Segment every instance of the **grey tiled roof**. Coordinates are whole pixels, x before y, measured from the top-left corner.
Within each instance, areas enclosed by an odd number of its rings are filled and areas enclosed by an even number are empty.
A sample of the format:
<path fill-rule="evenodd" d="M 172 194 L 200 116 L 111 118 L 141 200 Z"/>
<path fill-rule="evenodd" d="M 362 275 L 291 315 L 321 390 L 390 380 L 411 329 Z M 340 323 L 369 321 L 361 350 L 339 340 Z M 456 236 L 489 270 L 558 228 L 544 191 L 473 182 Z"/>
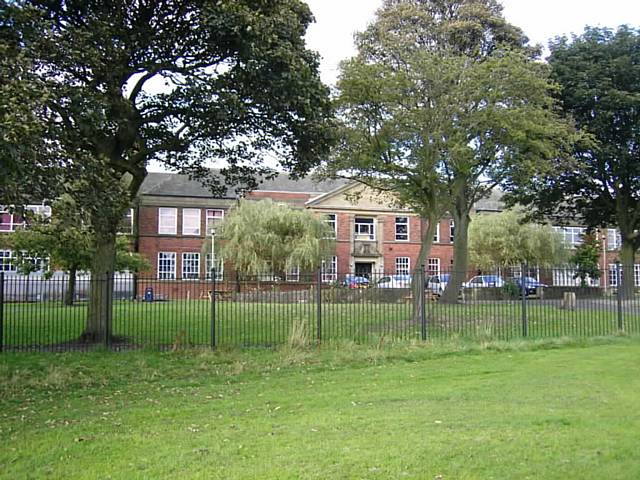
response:
<path fill-rule="evenodd" d="M 149 172 L 140 189 L 139 195 L 175 196 L 182 197 L 198 197 L 213 198 L 212 193 L 197 180 L 192 180 L 186 175 L 171 173 L 165 173 Z M 256 191 L 266 191 L 289 192 L 317 194 L 325 193 L 343 185 L 346 181 L 342 180 L 319 181 L 311 176 L 309 176 L 295 181 L 286 174 L 280 174 L 273 179 L 262 181 Z M 224 198 L 237 198 L 235 186 L 228 186 Z"/>
<path fill-rule="evenodd" d="M 493 212 L 499 212 L 503 211 L 505 207 L 502 201 L 503 193 L 501 190 L 496 188 L 492 191 L 491 195 L 487 198 L 482 199 L 475 203 L 474 208 L 476 211 Z"/>

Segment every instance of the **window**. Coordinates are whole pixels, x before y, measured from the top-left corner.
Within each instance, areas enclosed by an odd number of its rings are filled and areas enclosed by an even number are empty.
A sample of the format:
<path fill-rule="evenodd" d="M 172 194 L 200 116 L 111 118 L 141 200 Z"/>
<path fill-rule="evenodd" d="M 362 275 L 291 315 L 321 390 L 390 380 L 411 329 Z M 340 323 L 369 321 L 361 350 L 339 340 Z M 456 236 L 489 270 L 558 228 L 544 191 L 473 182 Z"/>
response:
<path fill-rule="evenodd" d="M 325 220 L 328 225 L 333 232 L 333 235 L 328 238 L 336 238 L 337 236 L 337 215 L 335 214 L 327 214 L 325 218 Z"/>
<path fill-rule="evenodd" d="M 0 250 L 0 272 L 15 272 L 16 268 L 12 262 L 13 254 L 12 256 L 12 251 L 8 250 Z"/>
<path fill-rule="evenodd" d="M 427 272 L 429 276 L 439 275 L 440 273 L 440 259 L 438 258 L 429 258 L 427 268 L 428 268 Z"/>
<path fill-rule="evenodd" d="M 329 261 L 322 260 L 321 273 L 321 277 L 322 282 L 328 283 L 329 282 L 333 282 L 337 281 L 337 257 L 333 256 Z"/>
<path fill-rule="evenodd" d="M 200 209 L 183 209 L 182 228 L 182 235 L 198 236 L 200 235 L 201 225 L 201 213 Z"/>
<path fill-rule="evenodd" d="M 211 230 L 215 228 L 218 223 L 223 220 L 225 211 L 221 209 L 208 209 L 206 212 L 206 235 L 211 235 Z"/>
<path fill-rule="evenodd" d="M 620 250 L 622 243 L 621 235 L 619 230 L 615 229 L 607 229 L 607 250 Z"/>
<path fill-rule="evenodd" d="M 289 282 L 299 282 L 300 274 L 300 270 L 299 266 L 295 266 L 287 271 L 286 274 L 286 281 Z"/>
<path fill-rule="evenodd" d="M 215 281 L 223 281 L 224 275 L 224 263 L 222 258 L 216 257 L 215 266 Z M 210 253 L 206 255 L 206 273 L 205 277 L 209 280 L 211 280 L 211 255 Z"/>
<path fill-rule="evenodd" d="M 397 257 L 395 261 L 396 273 L 398 275 L 409 275 L 410 273 L 410 261 L 409 257 Z"/>
<path fill-rule="evenodd" d="M 0 206 L 0 231 L 13 231 L 24 226 L 26 221 L 22 215 L 15 213 L 11 213 L 8 207 Z M 27 205 L 25 208 L 34 214 L 49 217 L 51 216 L 51 207 L 43 204 L 35 204 L 31 205 Z"/>
<path fill-rule="evenodd" d="M 395 217 L 395 241 L 409 241 L 409 221 L 408 217 Z"/>
<path fill-rule="evenodd" d="M 126 212 L 118 228 L 118 234 L 130 235 L 134 233 L 134 209 L 130 207 Z"/>
<path fill-rule="evenodd" d="M 176 278 L 176 252 L 158 252 L 158 279 L 173 280 Z"/>
<path fill-rule="evenodd" d="M 159 208 L 158 227 L 158 233 L 168 235 L 177 235 L 177 208 Z"/>
<path fill-rule="evenodd" d="M 609 264 L 608 273 L 608 282 L 609 286 L 613 287 L 617 287 L 618 285 L 617 264 Z M 640 264 L 634 264 L 634 282 L 636 287 L 640 287 Z M 620 277 L 622 280 L 623 272 L 623 268 L 624 267 L 620 266 Z"/>
<path fill-rule="evenodd" d="M 367 218 L 355 217 L 355 231 L 356 239 L 368 240 L 375 241 L 375 223 L 373 218 Z"/>
<path fill-rule="evenodd" d="M 199 279 L 200 263 L 200 253 L 182 253 L 182 279 Z"/>
<path fill-rule="evenodd" d="M 435 231 L 433 241 L 435 243 L 439 243 L 440 241 L 440 226 L 439 222 L 438 222 L 435 227 Z"/>
<path fill-rule="evenodd" d="M 455 234 L 455 223 L 453 219 L 451 220 L 450 221 L 450 236 L 449 240 L 451 244 L 452 243 L 454 242 Z"/>
<path fill-rule="evenodd" d="M 575 248 L 583 243 L 583 236 L 586 232 L 586 228 L 578 227 L 559 227 L 555 226 L 557 227 L 553 227 L 554 231 L 560 235 L 563 242 L 566 247 L 571 248 Z"/>

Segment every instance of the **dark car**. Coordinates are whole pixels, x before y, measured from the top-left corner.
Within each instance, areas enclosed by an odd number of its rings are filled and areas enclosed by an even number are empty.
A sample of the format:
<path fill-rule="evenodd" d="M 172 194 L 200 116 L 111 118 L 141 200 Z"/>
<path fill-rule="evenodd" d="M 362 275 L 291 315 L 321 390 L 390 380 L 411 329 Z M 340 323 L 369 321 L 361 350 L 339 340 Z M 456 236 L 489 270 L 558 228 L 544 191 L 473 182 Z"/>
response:
<path fill-rule="evenodd" d="M 346 275 L 342 283 L 343 286 L 349 288 L 354 289 L 363 288 L 367 288 L 371 285 L 369 279 L 363 276 L 357 275 Z"/>
<path fill-rule="evenodd" d="M 520 291 L 524 287 L 526 295 L 533 295 L 537 294 L 538 288 L 544 288 L 548 286 L 540 282 L 532 277 L 522 277 L 514 279 L 514 283 Z"/>

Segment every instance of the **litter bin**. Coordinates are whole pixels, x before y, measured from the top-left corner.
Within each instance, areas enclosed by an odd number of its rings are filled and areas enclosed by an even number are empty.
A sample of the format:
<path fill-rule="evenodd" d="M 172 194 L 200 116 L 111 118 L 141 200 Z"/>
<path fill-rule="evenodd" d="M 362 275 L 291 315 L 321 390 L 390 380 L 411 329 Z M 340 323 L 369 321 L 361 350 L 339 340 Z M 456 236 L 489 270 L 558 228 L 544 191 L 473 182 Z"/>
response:
<path fill-rule="evenodd" d="M 152 287 L 147 287 L 144 292 L 144 301 L 147 302 L 153 302 L 154 300 L 154 291 Z"/>

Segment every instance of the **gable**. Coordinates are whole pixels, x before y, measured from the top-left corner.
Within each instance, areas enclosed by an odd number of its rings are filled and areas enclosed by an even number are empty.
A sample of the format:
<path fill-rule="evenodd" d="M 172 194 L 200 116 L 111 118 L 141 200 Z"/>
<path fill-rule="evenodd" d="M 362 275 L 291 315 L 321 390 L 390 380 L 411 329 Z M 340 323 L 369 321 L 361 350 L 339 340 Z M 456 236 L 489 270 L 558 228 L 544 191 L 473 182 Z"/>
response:
<path fill-rule="evenodd" d="M 386 192 L 380 192 L 356 182 L 351 182 L 332 191 L 308 201 L 306 206 L 311 209 L 339 211 L 341 210 L 356 211 L 385 212 L 409 212 L 404 208 L 399 208 L 395 203 L 394 196 Z"/>

